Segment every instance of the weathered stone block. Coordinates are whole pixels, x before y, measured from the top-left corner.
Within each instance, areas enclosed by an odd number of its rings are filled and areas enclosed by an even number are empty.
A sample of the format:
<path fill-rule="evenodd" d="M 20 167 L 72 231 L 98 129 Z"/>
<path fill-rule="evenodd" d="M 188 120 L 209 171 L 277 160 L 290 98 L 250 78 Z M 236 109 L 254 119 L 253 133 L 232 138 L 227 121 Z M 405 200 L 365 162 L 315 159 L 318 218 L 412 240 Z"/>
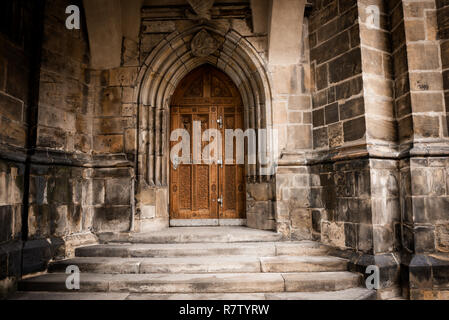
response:
<path fill-rule="evenodd" d="M 329 83 L 336 83 L 352 77 L 362 72 L 362 64 L 360 47 L 351 51 L 336 59 L 329 63 Z"/>
<path fill-rule="evenodd" d="M 13 210 L 12 206 L 0 206 L 0 242 L 5 242 L 11 240 L 14 232 L 14 221 Z"/>
<path fill-rule="evenodd" d="M 59 177 L 56 178 L 52 177 L 48 179 L 47 188 L 47 195 L 48 203 L 53 204 L 59 203 L 62 204 L 67 204 L 71 202 L 73 198 L 72 195 L 72 187 L 70 179 L 69 181 L 70 173 L 67 171 L 65 176 Z"/>
<path fill-rule="evenodd" d="M 439 137 L 440 133 L 440 124 L 439 117 L 420 115 L 413 116 L 414 130 L 416 136 L 419 137 L 426 138 L 435 137 Z"/>
<path fill-rule="evenodd" d="M 363 84 L 362 77 L 360 76 L 337 85 L 336 88 L 336 98 L 337 100 L 346 99 L 358 94 L 362 91 L 363 87 Z"/>
<path fill-rule="evenodd" d="M 375 254 L 392 252 L 394 248 L 395 239 L 394 238 L 395 234 L 391 224 L 389 225 L 377 225 L 373 227 L 373 249 Z"/>
<path fill-rule="evenodd" d="M 419 226 L 414 228 L 415 240 L 414 239 L 415 248 L 415 252 L 420 253 L 427 253 L 434 252 L 435 248 L 435 230 L 434 226 Z"/>
<path fill-rule="evenodd" d="M 436 249 L 440 252 L 449 252 L 449 224 L 438 224 L 439 225 L 436 225 L 435 231 Z"/>
<path fill-rule="evenodd" d="M 439 50 L 437 45 L 429 44 L 410 44 L 407 46 L 408 58 L 408 63 L 410 70 L 435 70 L 440 67 Z"/>
<path fill-rule="evenodd" d="M 292 233 L 295 229 L 296 239 L 310 239 L 312 231 L 312 221 L 311 212 L 306 209 L 296 209 L 291 212 L 291 219 Z"/>
<path fill-rule="evenodd" d="M 94 133 L 97 134 L 122 134 L 125 130 L 127 127 L 128 122 L 126 118 L 107 118 L 103 119 L 95 119 L 94 122 Z"/>
<path fill-rule="evenodd" d="M 106 180 L 105 187 L 105 201 L 106 205 L 130 205 L 130 199 L 131 181 L 128 179 L 112 179 Z"/>
<path fill-rule="evenodd" d="M 358 242 L 357 249 L 364 252 L 369 253 L 373 252 L 373 226 L 368 224 L 357 224 Z"/>
<path fill-rule="evenodd" d="M 322 230 L 322 235 L 321 233 L 323 243 L 331 245 L 337 247 L 341 248 L 345 248 L 346 243 L 345 242 L 345 238 L 344 223 L 337 223 L 325 221 L 323 221 L 321 226 Z"/>
<path fill-rule="evenodd" d="M 417 216 L 416 219 L 417 222 L 426 223 L 432 222 L 433 223 L 437 221 L 447 221 L 447 213 L 449 209 L 449 197 L 427 197 L 424 199 L 426 216 L 422 217 Z"/>
<path fill-rule="evenodd" d="M 318 90 L 321 90 L 327 87 L 328 85 L 329 80 L 328 79 L 328 67 L 327 63 L 316 69 L 316 78 L 315 83 Z"/>
<path fill-rule="evenodd" d="M 115 116 L 120 114 L 121 102 L 121 92 L 120 88 L 116 87 L 112 87 L 103 89 L 100 95 L 100 99 L 99 110 L 97 110 L 97 114 L 101 116 Z"/>
<path fill-rule="evenodd" d="M 5 95 L 1 93 L 0 94 L 0 115 L 2 115 L 7 118 L 14 121 L 21 121 L 23 120 L 22 116 L 23 108 L 23 102 L 19 100 Z"/>
<path fill-rule="evenodd" d="M 332 125 L 328 126 L 328 131 L 329 147 L 332 148 L 338 147 L 343 145 L 344 143 L 343 130 L 343 124 L 341 123 L 337 123 Z"/>
<path fill-rule="evenodd" d="M 169 214 L 169 210 L 168 205 L 169 201 L 169 193 L 167 188 L 160 188 L 156 190 L 156 216 L 160 218 L 168 218 Z"/>
<path fill-rule="evenodd" d="M 321 232 L 322 215 L 321 212 L 318 210 L 312 210 L 312 227 L 314 232 Z"/>
<path fill-rule="evenodd" d="M 311 50 L 311 61 L 316 60 L 318 65 L 333 58 L 334 57 L 339 55 L 349 50 L 350 40 L 348 34 L 344 32 L 333 38 L 323 43 L 317 47 Z"/>
<path fill-rule="evenodd" d="M 383 56 L 380 52 L 372 50 L 365 48 L 362 49 L 363 61 L 363 72 L 365 72 L 371 74 L 382 75 L 384 74 L 383 63 Z"/>
<path fill-rule="evenodd" d="M 443 42 L 442 41 L 441 48 L 442 66 L 444 69 L 449 68 L 449 41 L 447 40 Z"/>
<path fill-rule="evenodd" d="M 156 207 L 154 206 L 142 206 L 141 209 L 141 213 L 140 215 L 142 219 L 152 219 L 156 217 Z"/>
<path fill-rule="evenodd" d="M 435 8 L 435 4 L 434 2 L 424 1 L 421 1 L 417 2 L 407 2 L 403 4 L 404 13 L 404 17 L 409 18 L 419 18 L 424 17 L 424 14 L 425 10 L 429 9 L 433 9 Z"/>
<path fill-rule="evenodd" d="M 406 20 L 405 22 L 404 20 L 407 41 L 415 42 L 416 41 L 426 40 L 426 28 L 423 20 Z"/>
<path fill-rule="evenodd" d="M 364 79 L 364 83 L 365 91 L 367 95 L 375 95 L 388 98 L 392 98 L 393 96 L 393 82 L 387 79 L 381 78 L 375 77 L 377 78 L 366 78 Z"/>
<path fill-rule="evenodd" d="M 274 192 L 273 185 L 269 183 L 259 183 L 257 184 L 247 184 L 247 192 L 250 197 L 256 201 L 264 201 L 273 200 L 274 198 Z"/>
<path fill-rule="evenodd" d="M 444 98 L 443 93 L 430 93 L 425 92 L 421 93 L 412 93 L 411 96 L 412 108 L 413 112 L 417 113 L 422 112 L 442 112 L 444 109 Z"/>
<path fill-rule="evenodd" d="M 137 68 L 135 67 L 123 67 L 121 68 L 113 69 L 109 71 L 109 85 L 111 86 L 115 86 L 130 87 L 135 85 L 135 82 L 137 78 Z"/>
<path fill-rule="evenodd" d="M 38 132 L 38 145 L 41 147 L 45 147 L 55 149 L 64 149 L 66 146 L 66 132 L 60 129 L 54 128 L 39 127 Z"/>
<path fill-rule="evenodd" d="M 289 125 L 288 130 L 288 135 L 289 139 L 287 145 L 290 150 L 301 149 L 307 149 L 311 148 L 312 144 L 311 131 L 311 125 Z"/>
<path fill-rule="evenodd" d="M 176 30 L 176 26 L 174 21 L 145 21 L 144 23 L 143 21 L 142 32 L 145 33 L 170 33 Z"/>
<path fill-rule="evenodd" d="M 346 142 L 355 141 L 361 139 L 365 136 L 366 130 L 366 128 L 365 117 L 361 117 L 356 119 L 345 122 L 343 127 L 344 133 L 344 141 Z"/>
<path fill-rule="evenodd" d="M 367 134 L 369 138 L 393 142 L 397 142 L 397 133 L 396 122 L 387 120 L 377 119 L 368 119 Z"/>
<path fill-rule="evenodd" d="M 320 148 L 327 147 L 328 145 L 328 140 L 327 129 L 326 127 L 322 127 L 324 128 L 317 129 L 313 131 L 313 142 L 314 148 Z"/>
<path fill-rule="evenodd" d="M 128 231 L 130 224 L 131 208 L 127 206 L 123 207 L 104 207 L 95 209 L 95 213 L 93 219 L 93 227 L 95 231 L 100 232 L 121 232 Z"/>
<path fill-rule="evenodd" d="M 339 112 L 338 103 L 334 103 L 325 107 L 325 119 L 326 125 L 331 124 L 332 124 L 339 121 Z"/>
<path fill-rule="evenodd" d="M 361 39 L 361 43 L 368 46 L 385 52 L 389 52 L 390 46 L 389 33 L 383 30 L 375 29 L 376 28 L 369 29 L 364 25 L 360 25 Z"/>
<path fill-rule="evenodd" d="M 101 135 L 99 136 L 95 136 L 94 139 L 94 152 L 97 153 L 120 153 L 124 151 L 124 140 L 122 135 Z"/>
<path fill-rule="evenodd" d="M 350 100 L 343 104 L 339 106 L 340 114 L 340 119 L 343 120 L 350 119 L 361 115 L 364 114 L 365 110 L 364 99 L 362 98 L 356 98 L 351 100 Z"/>
<path fill-rule="evenodd" d="M 289 98 L 288 109 L 291 110 L 310 110 L 311 108 L 311 99 L 309 95 L 291 95 Z"/>
<path fill-rule="evenodd" d="M 92 199 L 92 205 L 103 205 L 105 202 L 105 181 L 103 180 L 97 179 L 93 179 L 92 182 L 92 189 L 87 192 L 89 192 Z"/>

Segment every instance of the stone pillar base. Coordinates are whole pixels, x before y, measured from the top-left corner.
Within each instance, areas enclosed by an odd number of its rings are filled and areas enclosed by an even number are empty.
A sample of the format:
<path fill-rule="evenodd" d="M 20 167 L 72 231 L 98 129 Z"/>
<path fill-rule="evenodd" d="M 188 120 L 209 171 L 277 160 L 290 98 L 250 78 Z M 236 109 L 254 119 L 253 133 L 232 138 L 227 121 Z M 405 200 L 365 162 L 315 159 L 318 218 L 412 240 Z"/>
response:
<path fill-rule="evenodd" d="M 443 254 L 422 254 L 404 255 L 401 260 L 401 277 L 403 296 L 408 299 L 415 300 L 445 300 L 449 299 L 449 253 L 445 253 Z"/>

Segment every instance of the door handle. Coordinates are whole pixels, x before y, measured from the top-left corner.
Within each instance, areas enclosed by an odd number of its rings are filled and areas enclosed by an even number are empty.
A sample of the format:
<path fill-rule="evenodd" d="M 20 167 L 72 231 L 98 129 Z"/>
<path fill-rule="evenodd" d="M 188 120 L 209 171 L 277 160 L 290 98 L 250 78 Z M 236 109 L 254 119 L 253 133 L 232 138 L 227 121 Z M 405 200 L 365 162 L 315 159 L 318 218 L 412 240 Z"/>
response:
<path fill-rule="evenodd" d="M 180 163 L 179 158 L 176 157 L 173 161 L 173 169 L 176 171 Z"/>
<path fill-rule="evenodd" d="M 217 124 L 218 124 L 220 129 L 224 128 L 223 127 L 223 119 L 221 115 L 217 120 Z"/>
<path fill-rule="evenodd" d="M 220 198 L 218 198 L 217 202 L 219 203 L 221 208 L 223 208 L 223 197 L 221 194 Z"/>

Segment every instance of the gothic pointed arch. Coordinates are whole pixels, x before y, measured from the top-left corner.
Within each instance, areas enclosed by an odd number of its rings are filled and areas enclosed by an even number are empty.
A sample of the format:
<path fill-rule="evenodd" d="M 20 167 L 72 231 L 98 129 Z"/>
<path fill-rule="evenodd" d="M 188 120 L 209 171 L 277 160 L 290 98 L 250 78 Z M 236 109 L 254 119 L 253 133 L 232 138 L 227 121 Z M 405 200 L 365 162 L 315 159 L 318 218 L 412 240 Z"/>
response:
<path fill-rule="evenodd" d="M 159 43 L 146 59 L 138 77 L 138 85 L 135 90 L 134 97 L 135 102 L 139 107 L 139 135 L 138 177 L 140 185 L 160 187 L 166 187 L 168 183 L 169 139 L 168 129 L 169 119 L 169 106 L 174 92 L 181 80 L 191 71 L 204 64 L 210 64 L 223 72 L 231 78 L 241 94 L 245 118 L 244 129 L 252 129 L 271 128 L 272 122 L 270 81 L 265 69 L 263 60 L 248 41 L 232 30 L 222 30 L 213 26 L 203 25 L 194 27 L 181 33 L 176 31 Z M 259 180 L 260 165 L 249 165 L 246 169 L 248 179 Z M 204 43 L 194 42 L 195 50 L 206 54 L 195 54 L 192 49 L 192 42 L 198 34 L 202 35 Z M 206 48 L 197 48 L 202 45 Z M 219 95 L 227 92 L 218 92 Z"/>

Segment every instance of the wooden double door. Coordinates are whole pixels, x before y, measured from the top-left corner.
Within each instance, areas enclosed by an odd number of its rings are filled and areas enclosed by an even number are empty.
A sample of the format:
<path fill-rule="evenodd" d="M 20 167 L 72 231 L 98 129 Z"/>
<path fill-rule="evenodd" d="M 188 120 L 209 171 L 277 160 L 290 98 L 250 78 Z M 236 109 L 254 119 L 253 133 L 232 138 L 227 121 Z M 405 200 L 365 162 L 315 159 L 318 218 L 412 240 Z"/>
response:
<path fill-rule="evenodd" d="M 206 220 L 233 219 L 245 219 L 246 199 L 245 174 L 245 168 L 243 164 L 237 164 L 236 157 L 236 150 L 237 144 L 234 140 L 233 161 L 230 162 L 231 156 L 226 154 L 225 139 L 227 129 L 243 129 L 243 111 L 240 95 L 232 81 L 224 74 L 211 66 L 205 65 L 191 72 L 181 83 L 177 89 L 174 96 L 171 109 L 171 130 L 182 129 L 189 133 L 190 145 L 190 163 L 179 163 L 175 161 L 170 161 L 170 216 L 171 220 L 182 219 L 202 219 Z M 208 129 L 215 129 L 222 138 L 216 138 L 217 134 L 213 135 L 207 135 Z M 217 143 L 213 152 L 205 152 L 214 142 Z M 171 148 L 180 143 L 181 139 L 171 142 Z M 218 143 L 221 143 L 222 156 L 219 158 Z M 202 155 L 199 162 L 198 155 Z M 207 155 L 212 156 L 207 160 Z"/>

